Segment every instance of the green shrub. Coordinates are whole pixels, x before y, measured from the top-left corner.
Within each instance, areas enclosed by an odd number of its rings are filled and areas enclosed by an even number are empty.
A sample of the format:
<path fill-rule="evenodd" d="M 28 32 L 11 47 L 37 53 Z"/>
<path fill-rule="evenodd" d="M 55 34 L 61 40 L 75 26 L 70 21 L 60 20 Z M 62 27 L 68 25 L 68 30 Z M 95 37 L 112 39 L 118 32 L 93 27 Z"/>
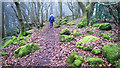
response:
<path fill-rule="evenodd" d="M 99 49 L 93 49 L 92 52 L 93 54 L 97 55 L 101 53 L 101 50 Z"/>
<path fill-rule="evenodd" d="M 54 28 L 59 28 L 61 26 L 59 25 L 55 25 Z"/>
<path fill-rule="evenodd" d="M 80 56 L 78 56 L 76 52 L 74 52 L 71 54 L 70 55 L 66 62 L 69 64 L 71 64 L 72 67 L 81 67 L 81 66 L 84 61 L 84 59 Z"/>
<path fill-rule="evenodd" d="M 111 23 L 104 23 L 98 28 L 101 30 L 111 30 L 112 28 L 110 24 Z"/>
<path fill-rule="evenodd" d="M 37 50 L 42 49 L 36 44 L 28 44 L 23 46 L 22 46 L 15 50 L 14 53 L 14 57 L 16 58 L 25 56 L 36 51 Z"/>
<path fill-rule="evenodd" d="M 92 36 L 85 36 L 84 38 L 76 42 L 76 45 L 79 45 L 83 43 L 94 42 L 99 39 L 99 38 Z"/>
<path fill-rule="evenodd" d="M 63 30 L 59 33 L 62 35 L 70 35 L 71 33 L 69 29 L 67 28 L 63 28 L 65 29 L 61 29 Z"/>
<path fill-rule="evenodd" d="M 92 30 L 87 30 L 86 33 L 91 34 L 93 34 Z"/>
<path fill-rule="evenodd" d="M 61 35 L 60 40 L 60 42 L 69 42 L 73 40 L 74 38 L 70 36 L 66 35 Z"/>
<path fill-rule="evenodd" d="M 117 61 L 116 66 L 116 68 L 120 68 L 120 61 Z"/>
<path fill-rule="evenodd" d="M 88 58 L 88 62 L 86 62 L 90 65 L 94 65 L 94 66 L 98 65 L 102 65 L 104 61 L 102 59 L 94 57 L 90 57 L 92 58 Z"/>
<path fill-rule="evenodd" d="M 109 63 L 114 64 L 114 61 L 120 58 L 120 53 L 119 55 L 118 50 L 119 52 L 118 47 L 119 49 L 118 45 L 117 45 L 113 43 L 109 43 L 105 45 L 104 44 L 103 51 L 103 55 L 107 60 Z"/>
<path fill-rule="evenodd" d="M 66 24 L 70 26 L 75 25 L 75 23 L 74 22 L 70 22 Z"/>
<path fill-rule="evenodd" d="M 73 36 L 76 36 L 83 35 L 81 34 L 78 32 L 76 31 L 78 30 L 74 30 L 73 32 Z"/>
<path fill-rule="evenodd" d="M 23 40 L 24 38 L 25 37 L 21 34 L 23 33 L 20 33 L 17 38 L 17 41 Z"/>
<path fill-rule="evenodd" d="M 0 52 L 1 57 L 2 56 L 4 56 L 9 53 L 6 52 Z"/>
<path fill-rule="evenodd" d="M 14 40 L 9 39 L 11 40 L 9 40 L 1 47 L 3 48 L 7 47 L 11 45 L 12 45 L 13 41 Z"/>

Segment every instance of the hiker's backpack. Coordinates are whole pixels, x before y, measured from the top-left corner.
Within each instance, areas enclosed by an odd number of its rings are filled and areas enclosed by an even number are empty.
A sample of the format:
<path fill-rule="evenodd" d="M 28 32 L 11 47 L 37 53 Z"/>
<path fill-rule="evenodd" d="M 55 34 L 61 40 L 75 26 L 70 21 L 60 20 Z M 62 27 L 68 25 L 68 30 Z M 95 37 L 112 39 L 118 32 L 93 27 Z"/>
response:
<path fill-rule="evenodd" d="M 51 16 L 51 21 L 53 21 L 53 18 Z"/>

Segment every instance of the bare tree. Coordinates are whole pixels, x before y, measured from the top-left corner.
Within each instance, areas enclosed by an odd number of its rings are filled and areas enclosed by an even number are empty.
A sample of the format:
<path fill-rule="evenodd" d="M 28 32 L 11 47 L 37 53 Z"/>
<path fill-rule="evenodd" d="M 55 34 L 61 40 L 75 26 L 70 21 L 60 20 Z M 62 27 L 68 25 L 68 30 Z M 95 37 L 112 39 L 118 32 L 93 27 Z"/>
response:
<path fill-rule="evenodd" d="M 60 18 L 62 18 L 62 2 L 59 2 L 59 6 L 60 14 Z"/>

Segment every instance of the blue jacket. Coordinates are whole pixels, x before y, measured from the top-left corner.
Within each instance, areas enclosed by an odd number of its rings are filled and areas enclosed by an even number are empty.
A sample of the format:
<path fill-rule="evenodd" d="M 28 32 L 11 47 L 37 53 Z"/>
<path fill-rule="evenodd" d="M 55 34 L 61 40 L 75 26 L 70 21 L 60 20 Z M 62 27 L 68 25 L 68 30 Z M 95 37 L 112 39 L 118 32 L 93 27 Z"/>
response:
<path fill-rule="evenodd" d="M 55 21 L 55 18 L 53 16 L 51 16 L 49 19 L 50 23 Z M 51 18 L 52 17 L 53 19 L 52 21 Z"/>

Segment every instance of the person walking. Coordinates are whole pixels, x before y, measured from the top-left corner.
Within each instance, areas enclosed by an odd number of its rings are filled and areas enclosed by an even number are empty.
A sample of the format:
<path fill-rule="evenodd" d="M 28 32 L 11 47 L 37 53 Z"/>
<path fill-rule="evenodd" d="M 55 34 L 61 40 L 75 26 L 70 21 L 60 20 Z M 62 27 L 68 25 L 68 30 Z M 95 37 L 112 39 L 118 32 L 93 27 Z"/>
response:
<path fill-rule="evenodd" d="M 55 19 L 53 15 L 52 13 L 49 18 L 50 24 L 50 28 L 54 27 L 53 26 L 53 22 L 55 21 Z"/>

